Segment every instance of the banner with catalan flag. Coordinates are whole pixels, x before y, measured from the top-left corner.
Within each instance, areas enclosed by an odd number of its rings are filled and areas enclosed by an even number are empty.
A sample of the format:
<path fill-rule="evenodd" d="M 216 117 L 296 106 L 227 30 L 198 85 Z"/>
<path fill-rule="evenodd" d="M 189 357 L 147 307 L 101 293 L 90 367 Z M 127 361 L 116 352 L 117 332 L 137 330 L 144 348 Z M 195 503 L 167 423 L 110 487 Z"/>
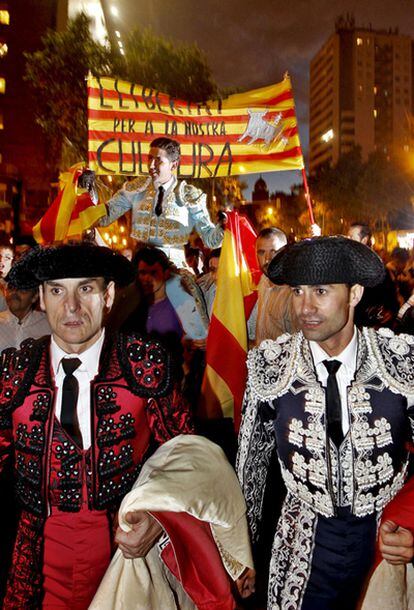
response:
<path fill-rule="evenodd" d="M 260 276 L 255 249 L 256 233 L 246 218 L 234 211 L 229 212 L 219 262 L 216 292 L 207 342 L 206 363 L 199 414 L 202 418 L 211 419 L 223 417 L 233 417 L 236 431 L 240 428 L 241 410 L 247 375 L 246 358 L 248 347 L 247 322 L 257 299 L 257 284 Z"/>
<path fill-rule="evenodd" d="M 33 236 L 39 244 L 50 244 L 79 236 L 86 230 L 95 224 L 101 217 L 105 216 L 107 212 L 104 204 L 94 205 L 88 190 L 78 187 L 78 180 L 83 171 L 85 164 L 81 162 L 73 166 L 68 171 L 60 173 L 59 180 L 59 190 L 58 194 L 41 219 L 33 228 Z"/>
<path fill-rule="evenodd" d="M 214 100 L 198 104 L 175 99 L 154 89 L 108 77 L 95 78 L 91 76 L 88 80 L 88 166 L 99 174 L 141 175 L 147 173 L 147 157 L 150 142 L 158 137 L 169 137 L 180 142 L 182 156 L 177 178 L 203 178 L 282 170 L 303 169 L 304 163 L 300 144 L 290 77 L 286 76 L 281 83 L 242 93 L 238 93 L 221 100 Z"/>

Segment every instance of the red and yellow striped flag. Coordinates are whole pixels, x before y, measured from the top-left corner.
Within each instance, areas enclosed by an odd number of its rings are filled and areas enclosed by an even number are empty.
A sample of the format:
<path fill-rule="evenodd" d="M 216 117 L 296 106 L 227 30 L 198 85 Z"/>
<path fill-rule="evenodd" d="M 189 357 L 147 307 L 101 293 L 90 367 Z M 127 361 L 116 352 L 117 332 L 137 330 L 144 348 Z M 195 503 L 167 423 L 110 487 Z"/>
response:
<path fill-rule="evenodd" d="M 247 322 L 257 298 L 256 285 L 260 276 L 255 249 L 256 234 L 248 220 L 235 212 L 229 212 L 220 258 L 217 279 L 217 286 L 207 343 L 206 359 L 207 363 L 202 388 L 202 401 L 200 407 L 200 417 L 206 418 L 233 417 L 236 430 L 240 427 L 241 409 L 247 374 L 246 357 L 248 347 Z"/>
<path fill-rule="evenodd" d="M 223 100 L 212 100 L 202 104 L 189 103 L 176 99 L 152 89 L 107 77 L 98 78 L 90 77 L 88 83 L 89 166 L 99 174 L 112 174 L 137 175 L 147 173 L 147 158 L 150 142 L 157 137 L 170 137 L 180 142 L 182 155 L 178 174 L 178 178 L 199 178 L 245 174 L 258 172 L 302 169 L 304 165 L 300 144 L 293 95 L 290 79 L 287 75 L 281 83 L 250 91 L 231 95 Z"/>
<path fill-rule="evenodd" d="M 87 190 L 78 187 L 78 180 L 84 168 L 84 163 L 78 163 L 59 176 L 59 193 L 40 220 L 33 228 L 33 236 L 39 244 L 48 244 L 63 241 L 68 238 L 80 236 L 82 232 L 90 228 L 102 217 L 107 214 L 105 204 L 94 205 Z"/>

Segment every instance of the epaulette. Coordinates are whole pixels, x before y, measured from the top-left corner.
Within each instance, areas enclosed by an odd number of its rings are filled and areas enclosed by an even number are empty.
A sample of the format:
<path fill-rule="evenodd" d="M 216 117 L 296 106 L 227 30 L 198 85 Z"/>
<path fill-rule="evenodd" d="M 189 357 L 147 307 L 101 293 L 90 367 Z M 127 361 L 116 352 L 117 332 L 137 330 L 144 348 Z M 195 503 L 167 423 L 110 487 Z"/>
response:
<path fill-rule="evenodd" d="M 179 204 L 186 207 L 190 206 L 197 205 L 202 202 L 204 196 L 204 192 L 200 189 L 191 184 L 189 184 L 183 180 L 179 182 L 178 189 L 178 194 Z"/>
<path fill-rule="evenodd" d="M 152 182 L 150 177 L 146 176 L 138 176 L 132 180 L 128 181 L 123 184 L 122 189 L 123 190 L 131 192 L 141 192 L 145 191 Z"/>
<path fill-rule="evenodd" d="M 39 344 L 40 340 L 28 339 L 21 344 L 19 349 L 12 348 L 8 348 L 2 351 L 1 357 L 0 396 L 0 403 L 3 410 L 12 410 L 19 405 L 24 396 L 25 389 L 27 389 L 27 385 L 30 384 L 38 365 L 38 358 L 33 355 L 38 353 L 37 348 Z"/>
<path fill-rule="evenodd" d="M 122 372 L 126 380 L 131 391 L 135 394 L 140 396 L 157 398 L 166 395 L 170 390 L 172 385 L 171 370 L 171 362 L 170 355 L 158 341 L 144 337 L 138 333 L 119 334 L 118 345 L 118 357 L 121 364 Z"/>
<path fill-rule="evenodd" d="M 413 335 L 403 334 L 396 335 L 390 328 L 383 328 L 376 330 L 369 328 L 364 328 L 363 331 L 367 344 L 368 348 L 376 360 L 381 377 L 392 391 L 407 396 L 414 396 L 414 339 Z"/>
<path fill-rule="evenodd" d="M 247 364 L 249 374 L 248 378 L 250 393 L 250 398 L 254 401 L 271 401 L 287 391 L 295 372 L 298 357 L 300 352 L 301 336 L 299 333 L 292 335 L 286 333 L 280 336 L 275 340 L 264 340 L 260 345 L 249 352 Z"/>

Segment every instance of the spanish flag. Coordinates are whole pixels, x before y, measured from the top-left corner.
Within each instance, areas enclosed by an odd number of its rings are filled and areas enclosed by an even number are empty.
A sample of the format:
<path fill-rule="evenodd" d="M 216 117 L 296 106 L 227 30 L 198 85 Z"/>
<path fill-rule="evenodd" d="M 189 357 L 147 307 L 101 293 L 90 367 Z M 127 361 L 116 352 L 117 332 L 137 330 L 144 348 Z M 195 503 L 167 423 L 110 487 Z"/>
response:
<path fill-rule="evenodd" d="M 84 168 L 84 163 L 78 163 L 65 172 L 61 173 L 59 177 L 59 193 L 38 223 L 33 228 L 33 236 L 39 244 L 50 244 L 79 236 L 97 222 L 101 217 L 107 215 L 105 204 L 95 205 L 92 200 L 88 191 L 78 187 L 78 180 Z"/>
<path fill-rule="evenodd" d="M 225 417 L 233 418 L 236 431 L 238 431 L 241 419 L 241 410 L 247 374 L 246 361 L 248 346 L 247 321 L 255 304 L 257 297 L 256 285 L 260 276 L 255 249 L 256 233 L 246 218 L 234 211 L 229 213 L 220 258 L 217 279 L 217 288 L 207 342 L 206 367 L 202 389 L 202 399 L 199 413 L 201 417 L 209 419 Z"/>

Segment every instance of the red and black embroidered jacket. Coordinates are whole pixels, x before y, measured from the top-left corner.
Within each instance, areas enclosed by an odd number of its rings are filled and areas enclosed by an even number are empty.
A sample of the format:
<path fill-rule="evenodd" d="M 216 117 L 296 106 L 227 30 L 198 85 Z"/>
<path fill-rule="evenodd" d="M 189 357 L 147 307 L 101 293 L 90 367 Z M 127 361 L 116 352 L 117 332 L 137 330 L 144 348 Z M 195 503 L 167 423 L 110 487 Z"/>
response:
<path fill-rule="evenodd" d="M 116 510 L 123 497 L 131 488 L 143 463 L 156 446 L 178 434 L 193 432 L 188 409 L 174 390 L 171 377 L 169 357 L 159 343 L 136 334 L 106 339 L 102 350 L 98 375 L 91 383 L 91 435 L 92 440 L 88 470 L 89 508 Z M 3 353 L 2 372 L 0 382 L 0 468 L 14 447 L 17 496 L 24 510 L 40 517 L 46 516 L 50 477 L 53 482 L 53 493 L 61 510 L 77 511 L 80 507 L 80 495 L 76 491 L 81 483 L 77 478 L 79 470 L 73 465 L 78 453 L 71 453 L 70 446 L 59 448 L 62 468 L 59 482 L 50 476 L 50 468 L 55 397 L 56 393 L 50 363 L 50 337 L 27 341 L 19 351 L 7 350 Z"/>

